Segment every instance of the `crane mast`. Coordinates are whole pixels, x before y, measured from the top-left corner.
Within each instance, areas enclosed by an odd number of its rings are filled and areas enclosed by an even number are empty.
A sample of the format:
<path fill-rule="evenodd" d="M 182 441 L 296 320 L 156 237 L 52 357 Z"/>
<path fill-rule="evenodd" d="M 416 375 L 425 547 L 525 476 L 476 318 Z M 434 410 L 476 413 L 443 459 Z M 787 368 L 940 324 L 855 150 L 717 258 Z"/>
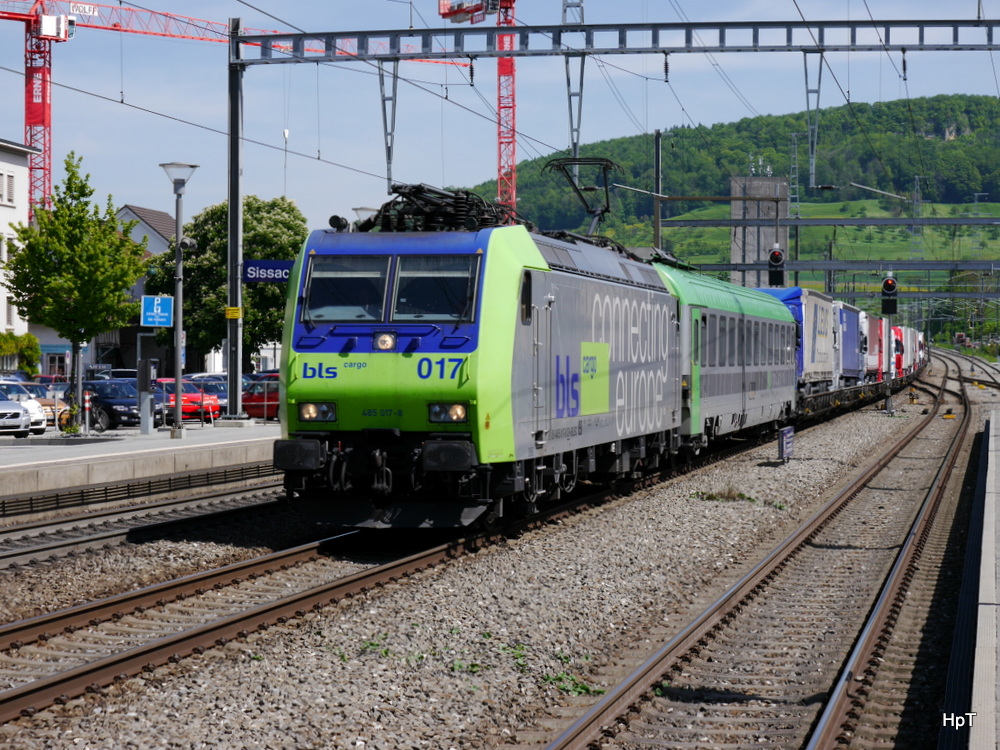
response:
<path fill-rule="evenodd" d="M 201 41 L 228 42 L 229 28 L 223 23 L 126 7 L 57 0 L 0 0 L 0 20 L 20 21 L 25 24 L 25 144 L 35 150 L 29 156 L 29 211 L 32 216 L 36 207 L 50 206 L 52 187 L 52 156 L 51 145 L 52 119 L 51 98 L 52 44 L 72 40 L 77 27 Z"/>
<path fill-rule="evenodd" d="M 516 95 L 515 62 L 513 57 L 499 57 L 498 61 L 497 102 L 497 122 L 498 126 L 497 149 L 498 158 L 497 202 L 516 210 L 517 161 L 516 150 Z M 439 0 L 439 15 L 454 22 L 465 22 L 478 23 L 484 20 L 487 13 L 497 13 L 497 26 L 501 28 L 515 27 L 514 7 L 516 0 L 485 0 L 478 2 L 467 0 Z M 512 33 L 498 33 L 497 38 L 498 51 L 514 51 L 517 36 Z"/>

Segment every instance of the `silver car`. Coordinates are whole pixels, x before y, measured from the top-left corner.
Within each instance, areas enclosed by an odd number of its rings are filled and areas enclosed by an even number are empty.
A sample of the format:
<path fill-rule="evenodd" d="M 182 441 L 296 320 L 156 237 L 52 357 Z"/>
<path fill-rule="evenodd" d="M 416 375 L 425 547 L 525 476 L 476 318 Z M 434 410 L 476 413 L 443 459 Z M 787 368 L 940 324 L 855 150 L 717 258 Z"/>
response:
<path fill-rule="evenodd" d="M 42 406 L 24 386 L 19 381 L 0 380 L 0 398 L 20 403 L 26 408 L 30 416 L 31 424 L 31 432 L 36 435 L 44 434 L 48 426 L 47 418 Z"/>
<path fill-rule="evenodd" d="M 31 418 L 27 408 L 14 401 L 0 400 L 0 434 L 12 434 L 18 438 L 24 438 L 28 436 L 31 430 Z"/>

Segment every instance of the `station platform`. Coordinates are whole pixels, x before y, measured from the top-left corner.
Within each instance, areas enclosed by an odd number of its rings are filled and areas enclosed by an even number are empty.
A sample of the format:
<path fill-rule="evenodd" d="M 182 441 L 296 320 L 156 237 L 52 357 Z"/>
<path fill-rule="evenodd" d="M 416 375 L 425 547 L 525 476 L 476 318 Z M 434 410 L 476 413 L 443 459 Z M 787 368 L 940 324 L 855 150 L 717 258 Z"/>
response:
<path fill-rule="evenodd" d="M 0 496 L 20 496 L 52 493 L 70 488 L 127 483 L 134 481 L 223 469 L 251 464 L 271 462 L 273 441 L 280 437 L 280 426 L 276 421 L 218 420 L 213 424 L 186 424 L 181 437 L 173 437 L 170 429 L 154 429 L 145 435 L 137 428 L 121 428 L 87 436 L 63 436 L 50 428 L 45 435 L 19 439 L 9 436 L 0 436 Z"/>
<path fill-rule="evenodd" d="M 1000 749 L 1000 661 L 997 654 L 1000 635 L 1000 514 L 996 505 L 1000 497 L 1000 411 L 993 409 L 986 424 L 978 450 L 974 450 L 970 463 L 976 472 L 976 492 L 967 531 L 967 545 L 944 701 L 939 722 L 938 750 Z"/>

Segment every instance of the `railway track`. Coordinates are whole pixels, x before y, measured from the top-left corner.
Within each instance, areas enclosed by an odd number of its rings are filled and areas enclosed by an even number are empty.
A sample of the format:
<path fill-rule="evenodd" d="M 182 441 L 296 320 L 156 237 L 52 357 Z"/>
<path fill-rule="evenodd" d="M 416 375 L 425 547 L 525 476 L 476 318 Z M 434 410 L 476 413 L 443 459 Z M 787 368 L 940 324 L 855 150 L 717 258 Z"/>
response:
<path fill-rule="evenodd" d="M 0 528 L 0 568 L 11 568 L 88 550 L 119 544 L 142 535 L 166 531 L 167 527 L 196 522 L 210 523 L 210 518 L 244 511 L 277 502 L 281 496 L 281 483 L 276 482 L 255 487 L 253 492 L 241 493 L 214 491 L 184 498 L 157 502 L 129 508 L 119 508 L 76 516 Z"/>
<path fill-rule="evenodd" d="M 441 544 L 385 564 L 370 566 L 335 560 L 333 546 L 361 532 L 353 531 L 242 562 L 0 627 L 0 724 L 26 715 L 166 663 L 174 662 L 297 617 L 458 557 L 534 527 L 543 525 L 618 496 L 620 490 L 605 491 L 571 501 L 530 519 Z"/>
<path fill-rule="evenodd" d="M 749 574 L 548 745 L 549 750 L 577 748 L 804 746 L 816 725 L 815 747 L 830 747 L 854 735 L 857 725 L 857 692 L 871 693 L 867 663 L 884 657 L 859 644 L 888 640 L 905 595 L 894 588 L 914 577 L 914 562 L 927 546 L 927 529 L 969 421 L 969 405 L 942 385 L 934 409 L 913 432 L 887 452 L 868 472 L 834 498 Z M 951 444 L 947 461 L 939 460 L 942 439 Z M 948 409 L 964 420 L 942 420 L 938 411 Z"/>
<path fill-rule="evenodd" d="M 103 600 L 0 627 L 0 723 L 94 690 L 118 680 L 203 651 L 305 613 L 461 554 L 463 543 L 444 545 L 395 562 L 360 571 L 360 565 L 345 565 L 326 557 L 323 551 L 337 540 L 332 538 Z"/>
<path fill-rule="evenodd" d="M 871 630 L 881 638 L 877 644 L 870 639 L 856 648 L 856 655 L 846 667 L 849 676 L 838 685 L 839 705 L 830 708 L 831 723 L 815 735 L 812 747 L 823 747 L 819 740 L 831 741 L 844 748 L 906 747 L 914 750 L 937 747 L 938 716 L 944 700 L 952 641 L 967 542 L 971 507 L 970 496 L 956 487 L 942 494 L 938 506 L 927 511 L 939 517 L 926 524 L 912 550 L 920 559 L 909 562 L 909 582 L 885 609 L 892 621 L 891 632 Z M 968 455 L 972 440 L 960 450 Z"/>
<path fill-rule="evenodd" d="M 212 572 L 190 576 L 180 580 L 0 628 L 0 680 L 8 681 L 0 696 L 0 722 L 31 713 L 54 702 L 63 702 L 113 681 L 233 640 L 394 580 L 409 573 L 461 555 L 466 550 L 477 550 L 500 532 L 446 544 L 387 565 L 364 570 L 331 560 L 319 543 Z M 531 523 L 544 524 L 567 509 L 559 509 Z M 587 498 L 590 506 L 607 498 Z M 507 528 L 503 533 L 519 533 Z"/>

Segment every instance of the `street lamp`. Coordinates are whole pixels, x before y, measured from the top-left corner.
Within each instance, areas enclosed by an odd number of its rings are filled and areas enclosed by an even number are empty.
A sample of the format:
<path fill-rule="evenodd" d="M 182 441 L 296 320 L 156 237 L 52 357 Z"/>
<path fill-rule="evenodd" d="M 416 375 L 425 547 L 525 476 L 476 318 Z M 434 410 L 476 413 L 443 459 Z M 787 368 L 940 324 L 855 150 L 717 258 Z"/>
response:
<path fill-rule="evenodd" d="M 183 237 L 182 202 L 186 183 L 191 177 L 198 165 L 185 163 L 172 162 L 159 164 L 172 182 L 176 200 L 175 215 L 175 299 L 174 304 L 175 392 L 174 423 L 170 438 L 183 438 L 182 396 L 183 346 L 183 250 L 193 247 L 193 242 Z"/>

